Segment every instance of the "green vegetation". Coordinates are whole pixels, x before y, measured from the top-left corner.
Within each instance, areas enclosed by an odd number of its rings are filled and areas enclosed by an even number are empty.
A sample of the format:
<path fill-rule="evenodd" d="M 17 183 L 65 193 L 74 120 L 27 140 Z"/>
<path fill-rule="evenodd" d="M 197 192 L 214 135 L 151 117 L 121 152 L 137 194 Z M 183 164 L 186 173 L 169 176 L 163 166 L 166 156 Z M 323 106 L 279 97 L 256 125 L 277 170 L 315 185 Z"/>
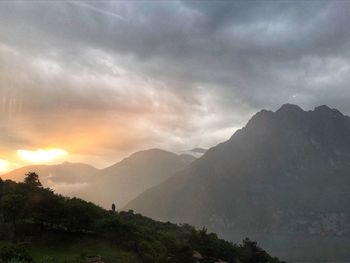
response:
<path fill-rule="evenodd" d="M 236 245 L 218 238 L 216 234 L 208 233 L 206 229 L 197 230 L 191 226 L 157 222 L 132 211 L 126 212 L 108 211 L 89 202 L 75 198 L 69 198 L 55 194 L 52 190 L 42 187 L 37 174 L 29 173 L 24 183 L 16 183 L 12 181 L 0 181 L 0 262 L 75 263 L 85 262 L 87 255 L 99 255 L 106 263 L 122 262 L 129 263 L 160 263 L 215 262 L 220 259 L 228 262 L 243 263 L 257 262 L 262 263 L 269 262 L 273 263 L 281 261 L 270 256 L 253 242 L 246 238 L 241 245 Z"/>

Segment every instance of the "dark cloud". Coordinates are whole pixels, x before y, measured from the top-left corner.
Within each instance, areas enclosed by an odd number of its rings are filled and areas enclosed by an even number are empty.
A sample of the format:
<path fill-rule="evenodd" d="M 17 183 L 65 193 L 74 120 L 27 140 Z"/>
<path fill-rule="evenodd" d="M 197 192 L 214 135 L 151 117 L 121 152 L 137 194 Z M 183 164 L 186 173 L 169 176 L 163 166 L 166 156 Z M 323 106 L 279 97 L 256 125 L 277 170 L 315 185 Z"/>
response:
<path fill-rule="evenodd" d="M 0 3 L 0 39 L 2 118 L 7 120 L 1 129 L 1 137 L 11 148 L 13 143 L 30 147 L 38 146 L 43 137 L 45 142 L 56 140 L 63 144 L 80 137 L 89 130 L 96 134 L 96 138 L 77 147 L 76 151 L 106 154 L 129 151 L 154 146 L 175 150 L 199 146 L 207 147 L 228 138 L 233 131 L 244 124 L 253 112 L 262 108 L 275 109 L 283 103 L 295 103 L 307 108 L 322 104 L 328 104 L 350 114 L 350 91 L 348 87 L 350 66 L 350 34 L 348 28 L 350 20 L 350 3 L 346 1 L 159 1 L 136 2 L 94 1 L 6 1 Z M 59 138 L 58 134 L 65 130 L 70 134 L 70 139 Z M 18 131 L 19 126 L 28 129 L 28 132 Z"/>

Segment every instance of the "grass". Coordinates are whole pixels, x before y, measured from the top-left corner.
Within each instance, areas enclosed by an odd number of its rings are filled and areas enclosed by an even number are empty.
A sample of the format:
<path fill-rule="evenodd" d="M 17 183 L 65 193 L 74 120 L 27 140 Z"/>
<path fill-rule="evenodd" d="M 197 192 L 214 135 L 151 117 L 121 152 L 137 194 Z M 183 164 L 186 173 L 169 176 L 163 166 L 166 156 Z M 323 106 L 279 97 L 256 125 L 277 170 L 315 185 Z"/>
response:
<path fill-rule="evenodd" d="M 96 255 L 101 256 L 103 261 L 107 263 L 117 263 L 121 262 L 126 263 L 138 263 L 140 262 L 138 258 L 134 253 L 123 250 L 105 240 L 101 239 L 82 237 L 73 237 L 46 242 L 48 241 L 40 241 L 27 243 L 27 248 L 35 263 L 85 263 L 85 257 L 88 255 Z M 0 241 L 0 247 L 9 243 L 7 242 Z"/>

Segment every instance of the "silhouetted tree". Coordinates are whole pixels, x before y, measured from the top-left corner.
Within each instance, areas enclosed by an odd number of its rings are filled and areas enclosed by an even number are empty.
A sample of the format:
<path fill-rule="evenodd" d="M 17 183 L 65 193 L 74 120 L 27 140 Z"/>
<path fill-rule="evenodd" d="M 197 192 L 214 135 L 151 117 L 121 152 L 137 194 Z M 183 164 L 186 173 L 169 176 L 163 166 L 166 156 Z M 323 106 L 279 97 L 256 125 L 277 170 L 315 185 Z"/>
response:
<path fill-rule="evenodd" d="M 1 247 L 0 252 L 0 262 L 33 262 L 33 260 L 30 255 L 27 249 L 22 245 L 16 244 L 11 244 L 13 245 L 9 245 Z"/>
<path fill-rule="evenodd" d="M 112 211 L 115 212 L 116 211 L 116 207 L 114 203 L 112 205 Z"/>
<path fill-rule="evenodd" d="M 25 175 L 24 183 L 25 182 L 27 184 L 37 187 L 42 187 L 42 185 L 39 179 L 39 175 L 34 172 L 30 172 Z"/>
<path fill-rule="evenodd" d="M 244 263 L 257 262 L 278 262 L 278 259 L 274 259 L 258 246 L 257 247 L 257 242 L 253 241 L 252 242 L 249 238 L 245 238 L 242 245 L 240 245 L 241 251 L 241 256 L 242 260 L 240 260 Z"/>
<path fill-rule="evenodd" d="M 4 182 L 0 176 L 0 201 L 3 193 Z"/>
<path fill-rule="evenodd" d="M 11 193 L 7 194 L 1 198 L 0 209 L 2 212 L 5 221 L 9 222 L 12 224 L 14 236 L 13 237 L 13 238 L 15 242 L 17 238 L 17 222 L 23 218 L 24 214 L 24 210 L 26 199 L 23 195 L 15 193 Z"/>

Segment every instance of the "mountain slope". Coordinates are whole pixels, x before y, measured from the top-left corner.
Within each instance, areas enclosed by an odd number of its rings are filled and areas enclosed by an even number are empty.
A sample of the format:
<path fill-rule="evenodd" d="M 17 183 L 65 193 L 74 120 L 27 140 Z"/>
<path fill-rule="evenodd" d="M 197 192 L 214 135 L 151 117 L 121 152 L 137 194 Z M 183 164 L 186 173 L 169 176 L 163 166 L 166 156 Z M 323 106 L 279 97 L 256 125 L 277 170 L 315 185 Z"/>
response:
<path fill-rule="evenodd" d="M 333 109 L 323 106 L 318 107 L 311 111 L 304 111 L 296 105 L 282 105 L 278 111 L 274 112 L 264 110 L 256 114 L 243 129 L 237 131 L 228 141 L 213 148 L 183 171 L 162 184 L 149 190 L 127 205 L 126 209 L 132 209 L 159 220 L 172 220 L 176 222 L 186 222 L 200 226 L 204 225 L 232 240 L 237 240 L 247 235 L 256 239 L 279 256 L 293 260 L 350 260 L 350 252 L 346 249 L 350 243 L 350 118 Z"/>
<path fill-rule="evenodd" d="M 167 180 L 176 172 L 180 171 L 192 162 L 194 157 L 185 155 L 177 155 L 173 153 L 158 149 L 151 149 L 148 150 L 137 152 L 127 158 L 116 164 L 100 171 L 99 175 L 100 179 L 96 186 L 97 191 L 103 198 L 100 202 L 106 207 L 108 207 L 115 202 L 119 208 L 125 206 L 130 201 L 146 190 Z"/>

